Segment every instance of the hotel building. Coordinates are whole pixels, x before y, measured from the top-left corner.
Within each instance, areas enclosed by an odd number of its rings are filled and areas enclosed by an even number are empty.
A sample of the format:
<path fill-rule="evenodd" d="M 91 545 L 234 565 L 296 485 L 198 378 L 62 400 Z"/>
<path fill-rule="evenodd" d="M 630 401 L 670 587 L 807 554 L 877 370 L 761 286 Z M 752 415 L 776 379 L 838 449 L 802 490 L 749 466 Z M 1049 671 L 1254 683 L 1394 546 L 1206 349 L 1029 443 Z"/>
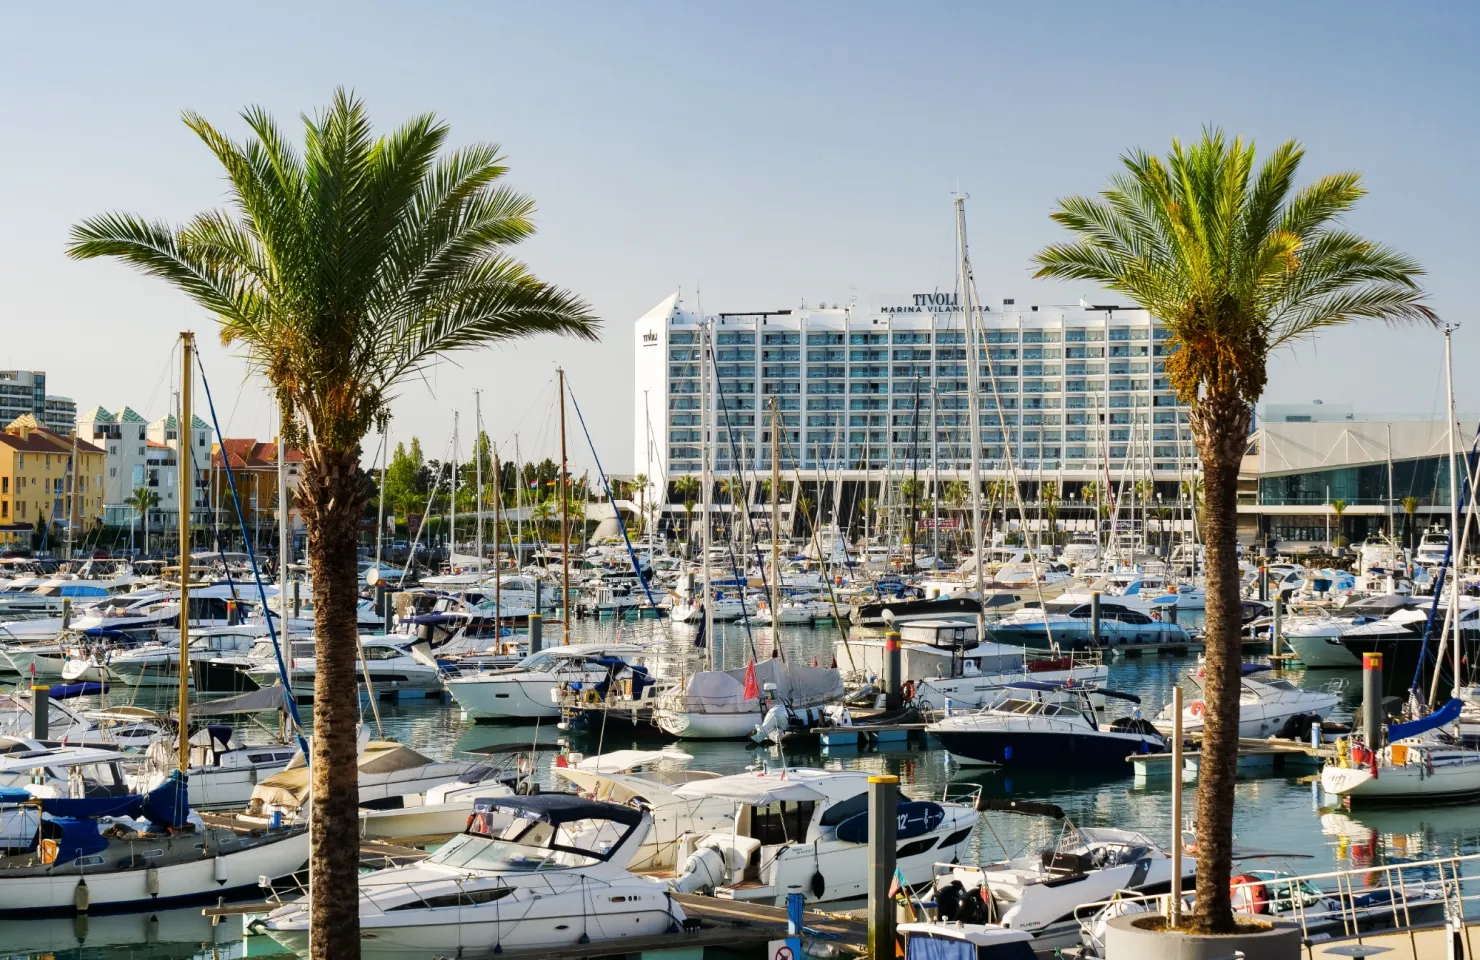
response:
<path fill-rule="evenodd" d="M 844 515 L 853 496 L 887 496 L 886 484 L 914 473 L 926 487 L 970 478 L 970 411 L 966 333 L 957 293 L 931 292 L 846 304 L 699 315 L 674 293 L 638 320 L 635 341 L 635 470 L 670 481 L 700 473 L 702 330 L 711 331 L 713 356 L 707 372 L 713 416 L 710 435 L 715 479 L 771 470 L 772 401 L 781 420 L 780 460 L 785 484 L 837 484 Z M 1072 493 L 1091 483 L 1147 482 L 1168 501 L 1198 466 L 1184 407 L 1179 405 L 1165 374 L 1166 330 L 1143 310 L 1110 306 L 1019 306 L 1009 299 L 984 308 L 977 333 L 982 480 L 1002 480 L 1015 471 L 1024 501 L 1037 500 L 1040 483 L 1053 482 L 1069 507 Z M 867 493 L 845 491 L 862 482 Z"/>

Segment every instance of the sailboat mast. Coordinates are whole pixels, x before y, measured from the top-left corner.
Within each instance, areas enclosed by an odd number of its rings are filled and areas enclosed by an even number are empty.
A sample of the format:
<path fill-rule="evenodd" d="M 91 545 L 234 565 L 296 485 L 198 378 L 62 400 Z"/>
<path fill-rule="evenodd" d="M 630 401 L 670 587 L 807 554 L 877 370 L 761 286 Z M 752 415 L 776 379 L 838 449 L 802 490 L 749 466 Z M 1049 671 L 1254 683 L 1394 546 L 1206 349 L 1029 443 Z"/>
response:
<path fill-rule="evenodd" d="M 375 563 L 378 572 L 382 559 L 383 537 L 385 527 L 384 521 L 385 515 L 385 493 L 389 438 L 388 425 L 381 438 L 382 454 L 379 479 L 378 514 Z"/>
<path fill-rule="evenodd" d="M 701 475 L 701 542 L 702 602 L 708 667 L 711 671 L 715 667 L 713 625 L 713 593 L 710 581 L 710 512 L 712 496 L 711 461 L 711 431 L 712 418 L 709 406 L 710 334 L 709 323 L 700 318 L 700 355 Z"/>
<path fill-rule="evenodd" d="M 183 428 L 177 434 L 178 495 L 177 499 L 179 524 L 180 557 L 179 652 L 178 685 L 178 736 L 179 768 L 182 774 L 189 768 L 188 687 L 190 677 L 188 660 L 189 628 L 190 526 L 194 494 L 191 461 L 191 445 Z M 180 421 L 182 425 L 192 421 L 191 403 L 193 332 L 181 332 L 182 373 Z"/>
<path fill-rule="evenodd" d="M 287 473 L 285 460 L 286 452 L 284 435 L 287 423 L 287 410 L 279 409 L 279 425 L 276 441 L 276 458 L 277 506 L 279 534 L 278 541 L 279 566 L 278 575 L 280 623 L 282 627 L 282 636 L 291 636 L 287 624 L 289 611 L 288 600 L 289 561 L 290 555 L 288 524 L 288 510 Z M 189 435 L 187 429 L 188 422 L 183 417 L 180 433 L 183 444 Z"/>
<path fill-rule="evenodd" d="M 1460 624 L 1461 617 L 1460 596 L 1460 548 L 1458 500 L 1459 496 L 1455 434 L 1456 428 L 1456 417 L 1452 365 L 1452 325 L 1445 325 L 1446 382 L 1448 395 L 1446 432 L 1448 440 L 1450 507 L 1450 559 L 1449 580 L 1451 591 L 1449 622 L 1452 626 L 1453 664 L 1453 698 L 1459 699 L 1461 690 L 1461 666 L 1462 662 Z"/>
<path fill-rule="evenodd" d="M 779 556 L 780 514 L 779 505 L 781 422 L 778 399 L 773 396 L 771 401 L 772 412 L 771 543 L 771 582 L 772 588 L 771 617 L 773 649 L 780 650 L 781 599 Z M 794 512 L 798 504 L 793 504 Z"/>
<path fill-rule="evenodd" d="M 481 390 L 475 390 L 475 440 L 474 445 L 475 459 L 475 555 L 477 559 L 477 569 L 481 573 L 483 569 L 483 519 L 484 491 L 481 466 L 482 460 Z"/>
<path fill-rule="evenodd" d="M 984 567 L 986 559 L 981 507 L 981 434 L 979 400 L 979 361 L 972 302 L 972 279 L 968 251 L 965 215 L 965 195 L 959 195 L 955 201 L 957 216 L 957 235 L 960 261 L 961 313 L 964 323 L 968 381 L 968 420 L 971 446 L 970 467 L 974 531 L 973 540 L 976 550 L 976 580 L 979 599 L 985 607 Z M 984 635 L 984 616 L 979 613 L 979 635 Z"/>
<path fill-rule="evenodd" d="M 459 470 L 458 451 L 459 447 L 458 439 L 459 414 L 454 410 L 454 422 L 451 445 L 450 468 L 450 488 L 449 547 L 448 562 L 449 570 L 455 572 L 456 568 L 456 524 L 457 518 L 456 503 L 458 492 Z"/>
<path fill-rule="evenodd" d="M 495 600 L 495 622 L 496 632 L 502 621 L 501 594 L 501 502 L 502 496 L 500 463 L 496 448 L 494 448 L 492 462 L 494 477 L 494 496 L 493 501 L 494 523 L 493 537 L 494 557 L 493 569 Z M 481 531 L 481 508 L 480 510 L 480 533 Z"/>
<path fill-rule="evenodd" d="M 563 368 L 557 370 L 559 383 L 559 405 L 561 460 L 557 491 L 561 498 L 561 576 L 562 594 L 561 598 L 562 644 L 569 645 L 569 559 L 570 535 L 567 448 L 565 413 L 565 385 Z"/>

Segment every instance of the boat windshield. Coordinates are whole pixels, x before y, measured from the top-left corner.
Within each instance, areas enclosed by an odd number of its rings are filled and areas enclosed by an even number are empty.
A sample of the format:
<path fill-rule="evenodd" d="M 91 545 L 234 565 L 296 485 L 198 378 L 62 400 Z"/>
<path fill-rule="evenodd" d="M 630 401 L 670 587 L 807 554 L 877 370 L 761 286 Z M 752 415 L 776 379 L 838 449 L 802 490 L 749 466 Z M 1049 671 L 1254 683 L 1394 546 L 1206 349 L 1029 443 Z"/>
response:
<path fill-rule="evenodd" d="M 1077 711 L 1068 706 L 1036 700 L 1026 700 L 1009 697 L 995 706 L 993 711 L 1025 715 L 1057 716 L 1075 714 Z"/>
<path fill-rule="evenodd" d="M 519 669 L 529 671 L 544 671 L 554 665 L 558 655 L 553 652 L 539 652 L 526 657 L 517 664 Z"/>
<path fill-rule="evenodd" d="M 604 861 L 627 832 L 618 824 L 607 820 L 579 820 L 554 825 L 541 821 L 518 819 L 508 826 L 497 839 L 471 834 L 457 835 L 426 861 L 457 868 L 524 873 L 553 869 L 567 869 L 588 867 Z"/>

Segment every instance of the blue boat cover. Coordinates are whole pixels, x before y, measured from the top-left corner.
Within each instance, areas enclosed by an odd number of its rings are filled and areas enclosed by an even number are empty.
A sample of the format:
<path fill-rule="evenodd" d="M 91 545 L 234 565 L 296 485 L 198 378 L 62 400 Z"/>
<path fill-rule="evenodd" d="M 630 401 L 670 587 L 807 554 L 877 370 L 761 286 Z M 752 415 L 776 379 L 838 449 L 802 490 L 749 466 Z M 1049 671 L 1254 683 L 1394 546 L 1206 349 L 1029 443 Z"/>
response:
<path fill-rule="evenodd" d="M 96 681 L 85 681 L 77 683 L 51 686 L 49 695 L 52 700 L 98 695 L 108 692 L 108 684 Z"/>
<path fill-rule="evenodd" d="M 1430 715 L 1404 723 L 1390 724 L 1388 730 L 1388 741 L 1393 742 L 1418 735 L 1454 722 L 1458 719 L 1463 707 L 1462 700 L 1452 699 Z"/>
<path fill-rule="evenodd" d="M 0 786 L 0 803 L 23 803 L 31 800 L 32 796 L 27 790 L 18 787 L 4 786 Z"/>
<path fill-rule="evenodd" d="M 101 836 L 98 820 L 85 818 L 59 817 L 46 820 L 42 826 L 43 837 L 57 841 L 56 864 L 70 863 L 79 857 L 97 853 L 107 849 L 108 840 Z"/>
<path fill-rule="evenodd" d="M 109 797 L 61 798 L 43 798 L 40 803 L 44 813 L 58 819 L 85 819 L 103 817 L 144 817 L 160 827 L 180 827 L 188 821 L 189 814 L 188 785 L 185 777 L 177 770 L 172 772 L 170 778 L 145 795 L 131 794 Z"/>

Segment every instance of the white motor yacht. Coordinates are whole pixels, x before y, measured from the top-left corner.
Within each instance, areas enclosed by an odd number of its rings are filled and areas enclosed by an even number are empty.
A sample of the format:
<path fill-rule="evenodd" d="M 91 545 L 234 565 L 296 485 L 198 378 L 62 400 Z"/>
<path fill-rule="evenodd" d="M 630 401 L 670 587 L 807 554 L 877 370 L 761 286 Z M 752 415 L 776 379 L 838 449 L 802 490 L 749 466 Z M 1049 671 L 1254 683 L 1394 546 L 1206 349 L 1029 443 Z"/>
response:
<path fill-rule="evenodd" d="M 1139 703 L 1134 695 L 1074 685 L 1028 680 L 1005 683 L 996 703 L 982 711 L 949 715 L 927 726 L 927 732 L 941 742 L 953 760 L 964 765 L 987 765 L 1014 768 L 1061 769 L 1067 764 L 1076 768 L 1093 767 L 1130 772 L 1125 760 L 1132 755 L 1164 752 L 1169 748 L 1164 737 L 1138 714 L 1106 722 L 1098 716 L 1089 698 L 1092 692 L 1099 696 Z"/>
<path fill-rule="evenodd" d="M 652 815 L 631 807 L 597 802 L 566 793 L 478 799 L 468 828 L 420 863 L 370 873 L 360 878 L 360 954 L 374 960 L 414 960 L 467 955 L 526 955 L 559 948 L 588 947 L 592 954 L 621 953 L 620 940 L 674 933 L 674 947 L 680 947 L 684 912 L 660 882 L 634 875 L 625 868 L 652 828 Z M 308 953 L 309 905 L 306 899 L 282 905 L 260 922 L 260 928 L 291 951 L 304 956 Z"/>
<path fill-rule="evenodd" d="M 366 689 L 366 673 L 376 696 L 403 693 L 429 693 L 442 688 L 442 673 L 435 660 L 428 655 L 417 656 L 412 638 L 392 635 L 381 637 L 361 636 L 359 640 L 363 659 L 361 669 L 356 671 L 360 687 Z M 311 657 L 295 657 L 291 665 L 291 690 L 296 699 L 311 699 L 314 695 L 316 659 Z M 254 663 L 243 670 L 249 678 L 263 688 L 279 682 L 279 670 L 275 656 Z"/>
<path fill-rule="evenodd" d="M 56 699 L 48 699 L 47 737 L 75 744 L 112 746 L 124 749 L 143 749 L 164 733 L 161 726 L 154 722 L 152 712 L 142 710 L 135 718 L 115 711 L 106 723 L 77 712 Z M 31 737 L 35 729 L 33 700 L 28 690 L 0 695 L 0 736 Z"/>
<path fill-rule="evenodd" d="M 1308 739 L 1311 724 L 1326 720 L 1340 702 L 1339 684 L 1331 684 L 1321 690 L 1306 690 L 1281 677 L 1254 679 L 1253 675 L 1269 671 L 1267 666 L 1256 664 L 1243 664 L 1242 669 L 1240 702 L 1239 734 L 1241 738 L 1266 738 L 1279 735 L 1292 736 L 1304 740 Z M 1184 705 L 1182 723 L 1183 732 L 1194 733 L 1202 731 L 1207 705 L 1201 700 L 1193 700 Z M 1174 727 L 1174 718 L 1168 704 L 1152 723 L 1161 731 L 1169 735 Z M 1194 683 L 1200 683 L 1202 668 L 1191 675 Z"/>
<path fill-rule="evenodd" d="M 626 867 L 636 873 L 674 870 L 686 835 L 720 833 L 734 829 L 734 803 L 724 798 L 682 799 L 673 792 L 688 783 L 717 778 L 717 774 L 686 769 L 691 755 L 671 749 L 658 751 L 620 750 L 581 759 L 571 765 L 554 767 L 553 776 L 568 783 L 583 796 L 605 802 L 625 804 L 651 813 L 655 824 Z"/>
<path fill-rule="evenodd" d="M 614 662 L 640 663 L 645 647 L 628 644 L 574 644 L 552 647 L 530 655 L 513 667 L 470 674 L 447 679 L 446 688 L 467 716 L 475 720 L 555 718 L 561 714 L 553 692 L 566 683 L 599 684 L 608 679 Z"/>
<path fill-rule="evenodd" d="M 866 772 L 789 768 L 699 780 L 676 789 L 673 796 L 683 799 L 720 799 L 735 804 L 734 828 L 685 838 L 681 867 L 670 885 L 679 893 L 708 892 L 723 898 L 772 903 L 797 886 L 808 901 L 828 901 L 859 897 L 867 894 L 869 854 L 867 838 L 869 776 Z M 900 794 L 897 807 L 898 831 L 897 870 L 905 886 L 929 882 L 934 861 L 961 857 L 980 815 L 972 802 L 916 800 Z M 962 800 L 974 800 L 980 787 Z"/>
<path fill-rule="evenodd" d="M 1119 890 L 1144 894 L 1168 887 L 1172 874 L 1170 856 L 1143 832 L 1111 828 L 1081 828 L 1068 824 L 1055 845 L 1031 854 L 981 866 L 937 864 L 933 890 L 940 919 L 971 924 L 993 919 L 1003 927 L 1032 935 L 1034 949 L 1045 954 L 1077 944 L 1081 928 L 1074 911 L 1082 905 L 1108 899 Z M 1185 881 L 1195 876 L 1196 859 L 1188 855 L 1181 861 Z"/>

